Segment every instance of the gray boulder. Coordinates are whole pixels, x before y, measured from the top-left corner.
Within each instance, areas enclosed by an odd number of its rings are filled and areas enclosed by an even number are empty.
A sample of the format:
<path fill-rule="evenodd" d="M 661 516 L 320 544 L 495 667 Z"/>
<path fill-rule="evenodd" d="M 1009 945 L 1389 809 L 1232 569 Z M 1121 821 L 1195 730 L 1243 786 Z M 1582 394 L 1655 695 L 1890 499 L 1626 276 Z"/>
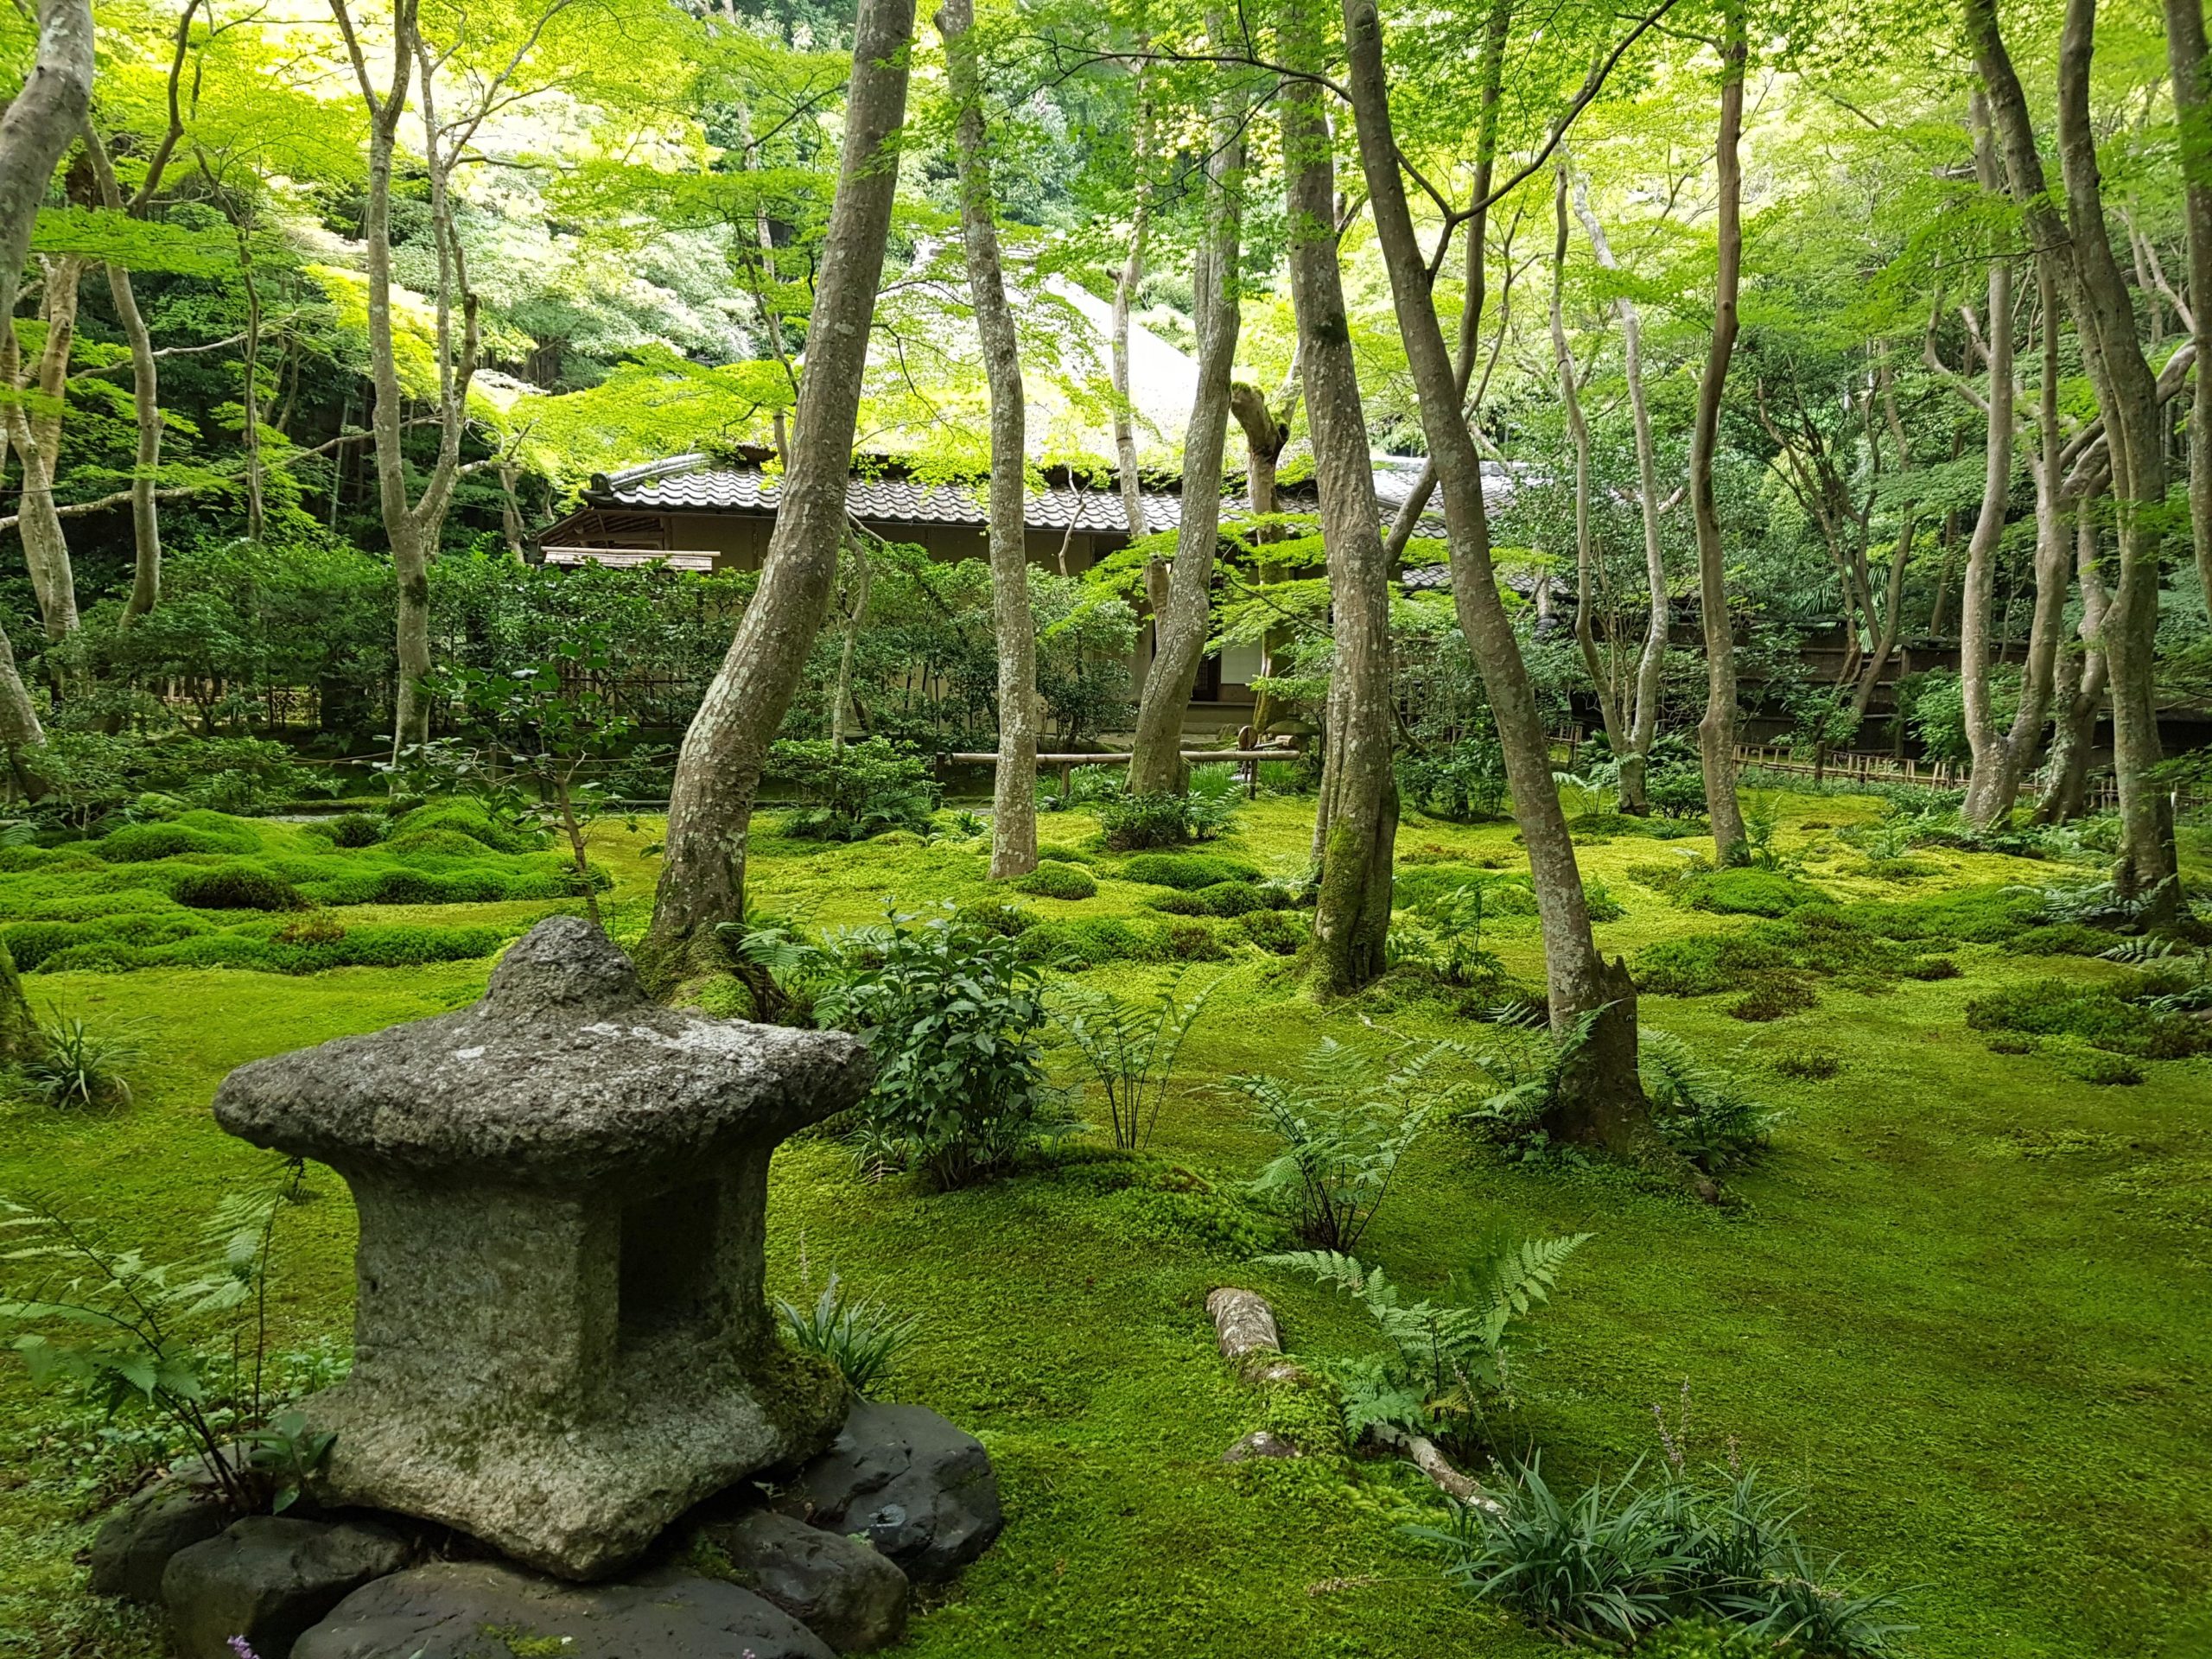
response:
<path fill-rule="evenodd" d="M 905 1631 L 910 1583 L 904 1573 L 870 1545 L 770 1510 L 754 1510 L 732 1520 L 707 1522 L 697 1532 L 696 1541 L 728 1561 L 733 1581 L 750 1589 L 797 1618 L 840 1653 L 868 1652 L 899 1642 Z"/>
<path fill-rule="evenodd" d="M 505 1565 L 474 1562 L 435 1564 L 378 1580 L 352 1594 L 291 1649 L 292 1659 L 512 1659 L 516 1653 L 557 1652 L 561 1659 L 832 1659 L 832 1649 L 789 1615 L 743 1587 L 719 1580 L 666 1573 L 648 1581 L 582 1586 L 550 1580 Z"/>
<path fill-rule="evenodd" d="M 148 1486 L 118 1505 L 104 1522 L 90 1550 L 90 1588 L 92 1593 L 152 1604 L 161 1602 L 162 1573 L 171 1558 L 183 1549 L 215 1537 L 230 1525 L 234 1516 L 209 1488 L 182 1480 L 165 1479 Z"/>
<path fill-rule="evenodd" d="M 918 1583 L 945 1582 L 990 1545 L 1004 1525 L 995 1473 L 981 1442 L 924 1407 L 856 1402 L 829 1450 L 804 1465 L 775 1500 L 775 1509 L 812 1525 L 846 1534 L 865 1534 L 871 1544 Z"/>
<path fill-rule="evenodd" d="M 230 1639 L 242 1637 L 260 1659 L 287 1659 L 300 1636 L 360 1586 L 400 1570 L 409 1553 L 401 1540 L 381 1527 L 358 1522 L 332 1523 L 278 1516 L 248 1516 L 216 1536 L 173 1554 L 162 1577 L 162 1592 L 178 1659 L 235 1659 Z"/>

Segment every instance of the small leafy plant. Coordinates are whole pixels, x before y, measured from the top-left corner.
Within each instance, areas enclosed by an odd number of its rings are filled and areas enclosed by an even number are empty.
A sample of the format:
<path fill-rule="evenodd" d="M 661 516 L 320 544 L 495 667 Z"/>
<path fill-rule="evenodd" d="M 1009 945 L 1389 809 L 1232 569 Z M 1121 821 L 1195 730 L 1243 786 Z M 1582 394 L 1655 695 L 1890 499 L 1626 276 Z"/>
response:
<path fill-rule="evenodd" d="M 1383 1357 L 1338 1367 L 1344 1394 L 1346 1437 L 1355 1442 L 1373 1425 L 1411 1434 L 1433 1435 L 1465 1446 L 1479 1442 L 1489 1413 L 1511 1399 L 1509 1338 L 1515 1325 L 1548 1301 L 1562 1267 L 1588 1235 L 1541 1240 L 1497 1242 L 1451 1281 L 1446 1299 L 1410 1300 L 1381 1268 L 1369 1268 L 1348 1255 L 1329 1249 L 1265 1256 L 1263 1263 L 1303 1272 L 1355 1299 L 1366 1309 L 1393 1351 Z"/>
<path fill-rule="evenodd" d="M 1380 1061 L 1373 1053 L 1325 1038 L 1304 1058 L 1302 1077 L 1294 1079 L 1263 1074 L 1241 1074 L 1229 1079 L 1282 1148 L 1254 1179 L 1251 1190 L 1287 1207 L 1301 1237 L 1321 1249 L 1348 1252 L 1355 1248 L 1389 1193 L 1399 1162 L 1436 1112 L 1459 1089 L 1441 1074 L 1457 1049 L 1441 1042 L 1395 1062 Z"/>
<path fill-rule="evenodd" d="M 1020 958 L 1018 941 L 950 912 L 926 920 L 896 915 L 874 936 L 867 959 L 853 963 L 837 994 L 836 1015 L 868 1045 L 878 1063 L 874 1088 L 855 1113 L 868 1161 L 880 1167 L 918 1169 L 940 1188 L 965 1185 L 992 1173 L 1044 1133 L 1054 1117 L 1040 1060 L 1041 1031 L 1046 1019 L 1039 969 Z"/>
<path fill-rule="evenodd" d="M 783 740 L 772 746 L 770 769 L 798 790 L 802 804 L 784 823 L 785 832 L 799 838 L 852 842 L 899 830 L 926 836 L 939 796 L 927 760 L 883 737 L 874 737 L 857 742 Z"/>
<path fill-rule="evenodd" d="M 809 1305 L 779 1300 L 778 1313 L 787 1336 L 799 1350 L 831 1360 L 855 1395 L 870 1398 L 896 1357 L 912 1346 L 919 1333 L 919 1316 L 893 1314 L 874 1295 L 857 1296 L 846 1288 L 834 1271 L 818 1296 Z"/>
<path fill-rule="evenodd" d="M 1059 988 L 1054 999 L 1059 1029 L 1105 1098 L 1114 1146 L 1140 1151 L 1148 1143 L 1164 1105 L 1177 1059 L 1192 1024 L 1212 994 L 1211 983 L 1186 996 L 1179 984 L 1160 989 L 1147 1005 L 1097 988 L 1072 984 Z"/>

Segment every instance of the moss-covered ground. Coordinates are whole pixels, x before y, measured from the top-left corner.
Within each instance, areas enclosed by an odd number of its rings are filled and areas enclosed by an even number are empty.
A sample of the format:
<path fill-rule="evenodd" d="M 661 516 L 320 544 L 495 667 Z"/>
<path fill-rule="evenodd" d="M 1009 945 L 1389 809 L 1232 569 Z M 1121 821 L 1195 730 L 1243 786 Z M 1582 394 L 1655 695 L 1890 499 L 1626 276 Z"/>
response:
<path fill-rule="evenodd" d="M 1414 1286 L 1434 1286 L 1492 1230 L 1592 1232 L 1525 1355 L 1510 1437 L 1560 1481 L 1620 1471 L 1658 1446 L 1652 1410 L 1687 1411 L 1694 1458 L 1738 1452 L 1802 1494 L 1802 1533 L 1863 1584 L 1905 1589 L 1916 1652 L 1954 1659 L 2190 1658 L 2212 1640 L 2212 1059 L 2144 1059 L 2139 1086 L 2093 1085 L 2062 1040 L 2007 1039 L 1968 1027 L 1967 1004 L 2014 984 L 2121 976 L 2113 964 L 1947 941 L 1956 978 L 1817 977 L 1810 1010 L 1758 1024 L 1729 1017 L 1730 996 L 1646 997 L 1643 1017 L 1729 1062 L 1787 1115 L 1762 1163 L 1730 1179 L 1738 1206 L 1721 1211 L 1588 1166 L 1515 1163 L 1450 1129 L 1423 1142 L 1362 1251 Z M 862 1180 L 833 1143 L 796 1143 L 777 1159 L 771 1275 L 786 1291 L 830 1271 L 924 1317 L 925 1338 L 899 1363 L 893 1393 L 937 1408 L 983 1437 L 999 1464 L 1010 1522 L 1003 1540 L 913 1631 L 917 1656 L 1402 1659 L 1541 1653 L 1552 1645 L 1451 1588 L 1404 1527 L 1427 1501 L 1393 1470 L 1326 1459 L 1224 1467 L 1219 1453 L 1271 1409 L 1216 1359 L 1202 1299 L 1217 1283 L 1253 1282 L 1274 1297 L 1294 1350 L 1346 1353 L 1364 1339 L 1350 1312 L 1310 1286 L 1252 1268 L 1239 1206 L 1208 1198 L 1251 1173 L 1264 1146 L 1221 1077 L 1291 1065 L 1316 1040 L 1481 1033 L 1433 1004 L 1376 995 L 1325 1012 L 1301 995 L 1291 966 L 1206 920 L 1230 944 L 1218 963 L 1106 962 L 1095 980 L 1132 988 L 1185 971 L 1219 977 L 1145 1166 L 1064 1158 L 981 1189 L 943 1195 Z M 36 1192 L 158 1254 L 187 1254 L 226 1185 L 254 1174 L 262 1157 L 214 1128 L 207 1103 L 226 1070 L 248 1058 L 446 1009 L 480 992 L 489 960 L 280 972 L 161 965 L 27 975 L 34 1001 L 139 1033 L 135 1103 L 102 1116 L 0 1108 L 0 1191 Z M 158 1650 L 144 1620 L 82 1598 L 90 1420 L 8 1367 L 0 1386 L 0 1650 L 131 1659 Z M 817 926 L 989 896 L 980 844 L 896 837 L 843 849 L 765 837 L 753 853 L 755 899 Z M 1904 873 L 1876 874 L 1831 828 L 1876 812 L 1872 801 L 1805 797 L 1784 803 L 1780 841 L 1811 883 L 1841 900 L 1893 899 L 2080 874 L 1999 856 L 1923 850 Z M 342 1185 L 325 1172 L 285 1216 L 275 1287 L 282 1344 L 344 1339 L 352 1220 Z M 1651 884 L 1691 843 L 1619 836 L 1586 848 L 1585 863 L 1624 912 L 1599 932 L 1612 950 L 1766 923 L 1682 906 Z M 1310 838 L 1310 803 L 1262 800 L 1219 849 L 1270 873 L 1292 874 Z M 616 932 L 643 926 L 658 824 L 603 832 Z M 1510 828 L 1412 823 L 1399 852 L 1522 868 Z M 1039 918 L 1143 917 L 1160 888 L 1121 880 L 1101 858 L 1091 898 L 1020 897 Z M 378 922 L 485 925 L 506 937 L 564 899 L 378 908 Z M 1508 917 L 1486 938 L 1524 976 L 1538 968 L 1533 927 Z M 1046 842 L 1080 848 L 1095 826 L 1080 814 L 1044 819 Z M 1777 1062 L 1833 1055 L 1832 1079 L 1794 1082 Z M 2196 878 L 2212 850 L 2192 832 Z"/>

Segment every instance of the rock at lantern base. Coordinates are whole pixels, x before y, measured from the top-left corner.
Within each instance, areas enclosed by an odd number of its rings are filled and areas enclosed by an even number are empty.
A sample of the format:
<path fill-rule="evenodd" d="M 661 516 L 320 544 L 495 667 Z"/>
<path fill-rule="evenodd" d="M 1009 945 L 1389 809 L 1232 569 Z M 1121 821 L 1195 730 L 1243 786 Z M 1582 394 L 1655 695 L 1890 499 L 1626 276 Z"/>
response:
<path fill-rule="evenodd" d="M 564 1659 L 833 1659 L 832 1649 L 791 1617 L 747 1590 L 717 1580 L 670 1573 L 635 1584 L 574 1586 L 492 1563 L 440 1563 L 386 1578 L 357 1591 L 296 1643 L 291 1659 L 511 1659 L 512 1655 L 546 1653 Z"/>
<path fill-rule="evenodd" d="M 768 1510 L 754 1510 L 731 1520 L 711 1522 L 699 1528 L 697 1540 L 728 1561 L 732 1580 L 792 1615 L 840 1653 L 864 1652 L 896 1643 L 905 1634 L 909 1586 L 906 1574 L 868 1543 Z"/>
<path fill-rule="evenodd" d="M 380 1527 L 353 1523 L 334 1524 L 274 1516 L 251 1516 L 238 1521 L 219 1536 L 181 1550 L 170 1558 L 162 1576 L 162 1592 L 178 1659 L 236 1659 L 231 1639 L 241 1637 L 261 1659 L 287 1659 L 299 1637 L 350 1593 L 404 1566 L 408 1550 L 399 1539 Z"/>
<path fill-rule="evenodd" d="M 829 1450 L 804 1466 L 777 1498 L 774 1508 L 809 1523 L 845 1534 L 865 1534 L 874 1547 L 918 1583 L 943 1583 L 987 1549 L 1004 1525 L 995 1473 L 982 1443 L 926 1408 L 856 1402 Z"/>
<path fill-rule="evenodd" d="M 627 957 L 584 921 L 555 917 L 514 944 L 471 1008 L 240 1067 L 219 1090 L 215 1115 L 230 1133 L 331 1166 L 349 1182 L 359 1217 L 355 1361 L 350 1377 L 302 1406 L 308 1427 L 336 1436 L 314 1489 L 326 1503 L 382 1509 L 451 1524 L 545 1572 L 586 1580 L 618 1570 L 688 1508 L 756 1470 L 805 1458 L 828 1439 L 844 1392 L 834 1373 L 779 1344 L 763 1300 L 764 1215 L 769 1156 L 775 1143 L 858 1100 L 870 1077 L 866 1050 L 849 1035 L 760 1027 L 663 1007 L 646 996 Z"/>
<path fill-rule="evenodd" d="M 213 1491 L 176 1479 L 164 1479 L 126 1498 L 104 1522 L 91 1548 L 89 1587 L 93 1593 L 153 1604 L 160 1602 L 162 1574 L 169 1560 L 181 1550 L 216 1537 L 237 1518 Z"/>

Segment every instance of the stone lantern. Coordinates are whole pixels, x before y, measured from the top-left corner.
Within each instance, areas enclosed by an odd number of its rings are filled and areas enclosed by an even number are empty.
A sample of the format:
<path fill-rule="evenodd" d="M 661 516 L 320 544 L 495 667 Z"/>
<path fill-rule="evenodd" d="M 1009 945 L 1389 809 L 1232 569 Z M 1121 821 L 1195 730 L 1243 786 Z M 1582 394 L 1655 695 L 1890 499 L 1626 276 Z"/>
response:
<path fill-rule="evenodd" d="M 804 1458 L 824 1446 L 846 1407 L 840 1382 L 777 1342 L 763 1300 L 764 1216 L 769 1156 L 779 1141 L 858 1101 L 870 1076 L 866 1051 L 850 1036 L 759 1026 L 664 1007 L 647 998 L 628 959 L 596 930 L 571 917 L 544 921 L 509 950 L 480 1001 L 462 1011 L 251 1064 L 227 1077 L 214 1103 L 220 1125 L 253 1143 L 325 1162 L 348 1181 L 359 1213 L 355 1363 L 348 1378 L 303 1404 L 309 1427 L 336 1435 L 315 1488 L 325 1503 L 375 1507 L 454 1525 L 534 1567 L 587 1580 L 619 1569 L 689 1507 L 759 1469 Z"/>

